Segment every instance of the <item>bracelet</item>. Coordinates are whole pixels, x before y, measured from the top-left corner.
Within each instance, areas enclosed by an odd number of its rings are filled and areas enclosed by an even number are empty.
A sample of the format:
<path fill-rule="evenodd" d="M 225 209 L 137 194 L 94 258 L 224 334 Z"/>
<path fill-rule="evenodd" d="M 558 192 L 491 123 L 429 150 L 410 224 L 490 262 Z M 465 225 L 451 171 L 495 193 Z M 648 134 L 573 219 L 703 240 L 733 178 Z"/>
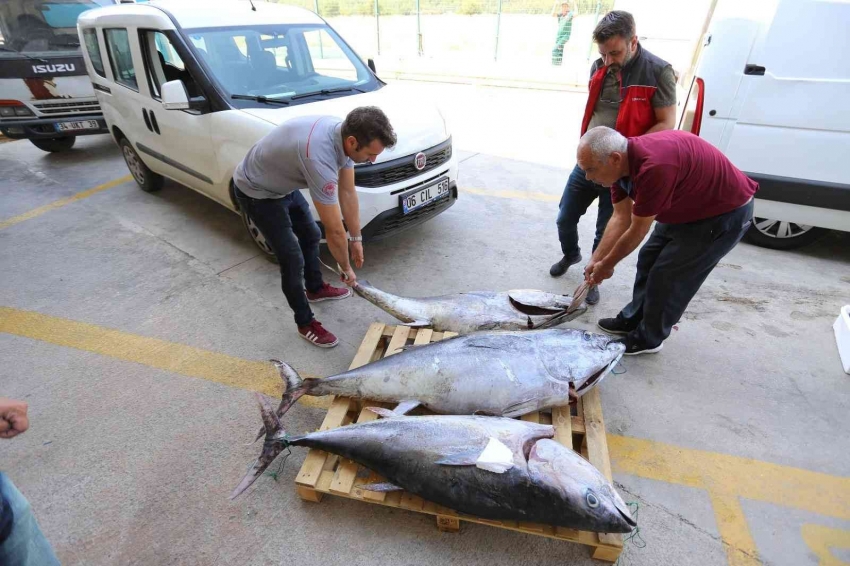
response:
<path fill-rule="evenodd" d="M 362 242 L 363 240 L 362 236 L 349 236 L 348 239 L 351 242 Z"/>

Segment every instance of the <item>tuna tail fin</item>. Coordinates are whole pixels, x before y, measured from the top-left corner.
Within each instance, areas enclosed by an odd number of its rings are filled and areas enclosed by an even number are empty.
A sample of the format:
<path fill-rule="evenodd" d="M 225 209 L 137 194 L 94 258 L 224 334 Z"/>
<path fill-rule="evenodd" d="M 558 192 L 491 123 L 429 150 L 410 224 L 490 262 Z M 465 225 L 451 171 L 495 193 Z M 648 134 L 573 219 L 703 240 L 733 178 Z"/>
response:
<path fill-rule="evenodd" d="M 277 411 L 278 417 L 282 417 L 286 412 L 300 397 L 306 393 L 307 389 L 304 381 L 294 369 L 287 363 L 272 359 L 271 361 L 278 370 L 281 378 L 284 383 L 284 389 L 280 406 Z"/>
<path fill-rule="evenodd" d="M 260 394 L 255 394 L 260 407 L 265 431 L 265 440 L 261 454 L 248 471 L 240 483 L 230 496 L 231 500 L 237 497 L 253 484 L 256 480 L 274 460 L 290 443 L 286 440 L 286 434 L 276 414 Z"/>
<path fill-rule="evenodd" d="M 284 386 L 281 402 L 277 410 L 277 415 L 280 419 L 298 399 L 306 393 L 307 388 L 304 381 L 294 369 L 288 364 L 279 360 L 271 359 L 270 362 L 276 367 L 283 382 Z M 260 439 L 265 432 L 261 429 L 256 436 L 255 441 Z"/>

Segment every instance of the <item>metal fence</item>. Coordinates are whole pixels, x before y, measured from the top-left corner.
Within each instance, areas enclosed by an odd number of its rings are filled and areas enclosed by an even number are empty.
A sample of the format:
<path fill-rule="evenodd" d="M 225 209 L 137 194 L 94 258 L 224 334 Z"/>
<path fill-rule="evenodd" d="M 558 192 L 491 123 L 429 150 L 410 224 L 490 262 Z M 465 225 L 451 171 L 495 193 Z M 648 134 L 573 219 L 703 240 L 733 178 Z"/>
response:
<path fill-rule="evenodd" d="M 281 3 L 297 5 L 313 11 L 325 18 L 363 56 L 387 56 L 401 58 L 414 56 L 447 59 L 506 61 L 514 60 L 541 61 L 557 66 L 572 55 L 586 63 L 590 47 L 590 33 L 598 18 L 613 7 L 614 0 L 574 0 L 567 2 L 548 0 L 275 0 Z M 561 19 L 562 5 L 569 5 L 569 16 Z"/>

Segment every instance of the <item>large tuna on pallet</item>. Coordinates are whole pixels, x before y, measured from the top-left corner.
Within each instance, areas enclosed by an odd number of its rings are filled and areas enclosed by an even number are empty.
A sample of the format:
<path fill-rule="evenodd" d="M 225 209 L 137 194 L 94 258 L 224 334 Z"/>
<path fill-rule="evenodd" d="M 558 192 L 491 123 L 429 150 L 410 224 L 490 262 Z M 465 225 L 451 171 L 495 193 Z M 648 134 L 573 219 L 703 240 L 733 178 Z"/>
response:
<path fill-rule="evenodd" d="M 576 453 L 553 440 L 554 427 L 512 419 L 470 416 L 441 416 L 399 417 L 345 426 L 298 436 L 287 436 L 277 417 L 261 396 L 257 395 L 263 417 L 266 435 L 261 455 L 232 494 L 233 499 L 250 486 L 282 451 L 291 445 L 315 448 L 355 461 L 386 478 L 387 482 L 359 486 L 364 489 L 383 491 L 402 489 L 454 510 L 486 519 L 526 521 L 590 531 L 612 533 L 628 533 L 636 524 L 627 507 L 613 487 L 598 470 Z M 507 455 L 502 463 L 508 468 L 501 473 L 480 468 L 482 453 L 494 444 Z"/>
<path fill-rule="evenodd" d="M 571 397 L 579 397 L 601 381 L 620 360 L 626 346 L 607 336 L 574 329 L 549 329 L 533 332 L 483 332 L 460 336 L 421 346 L 408 346 L 400 353 L 334 376 L 318 379 L 302 380 L 294 369 L 274 359 L 286 386 L 278 412 L 280 418 L 302 395 L 317 396 L 334 395 L 400 404 L 394 414 L 401 415 L 421 404 L 435 413 L 461 415 L 481 414 L 513 417 L 568 403 Z M 383 415 L 388 411 L 375 410 Z"/>
<path fill-rule="evenodd" d="M 409 326 L 432 328 L 436 331 L 450 331 L 462 334 L 485 330 L 528 330 L 552 327 L 572 320 L 586 312 L 587 307 L 582 304 L 583 298 L 575 302 L 571 296 L 553 294 L 536 290 L 515 290 L 504 292 L 471 292 L 424 298 L 410 298 L 398 296 L 382 291 L 364 280 L 359 280 L 353 284 L 353 290 L 359 295 Z"/>

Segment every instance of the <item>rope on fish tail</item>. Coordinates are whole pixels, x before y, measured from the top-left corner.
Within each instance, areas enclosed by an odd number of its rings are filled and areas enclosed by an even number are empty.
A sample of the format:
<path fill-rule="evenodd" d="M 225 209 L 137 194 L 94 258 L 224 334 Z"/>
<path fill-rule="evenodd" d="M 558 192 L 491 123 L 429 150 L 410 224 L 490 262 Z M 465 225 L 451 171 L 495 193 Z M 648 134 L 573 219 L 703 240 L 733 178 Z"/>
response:
<path fill-rule="evenodd" d="M 286 448 L 287 452 L 285 456 L 280 460 L 277 470 L 273 472 L 267 471 L 265 475 L 272 477 L 274 481 L 277 481 L 279 476 L 282 471 L 286 461 L 291 454 L 291 450 L 288 445 Z"/>
<path fill-rule="evenodd" d="M 626 555 L 625 551 L 626 543 L 630 542 L 639 549 L 644 549 L 647 545 L 647 544 L 640 534 L 640 526 L 636 526 L 623 541 L 624 545 L 624 551 L 613 565 L 616 566 L 626 566 Z M 637 501 L 627 502 L 636 524 L 638 522 L 639 508 L 639 504 Z"/>

